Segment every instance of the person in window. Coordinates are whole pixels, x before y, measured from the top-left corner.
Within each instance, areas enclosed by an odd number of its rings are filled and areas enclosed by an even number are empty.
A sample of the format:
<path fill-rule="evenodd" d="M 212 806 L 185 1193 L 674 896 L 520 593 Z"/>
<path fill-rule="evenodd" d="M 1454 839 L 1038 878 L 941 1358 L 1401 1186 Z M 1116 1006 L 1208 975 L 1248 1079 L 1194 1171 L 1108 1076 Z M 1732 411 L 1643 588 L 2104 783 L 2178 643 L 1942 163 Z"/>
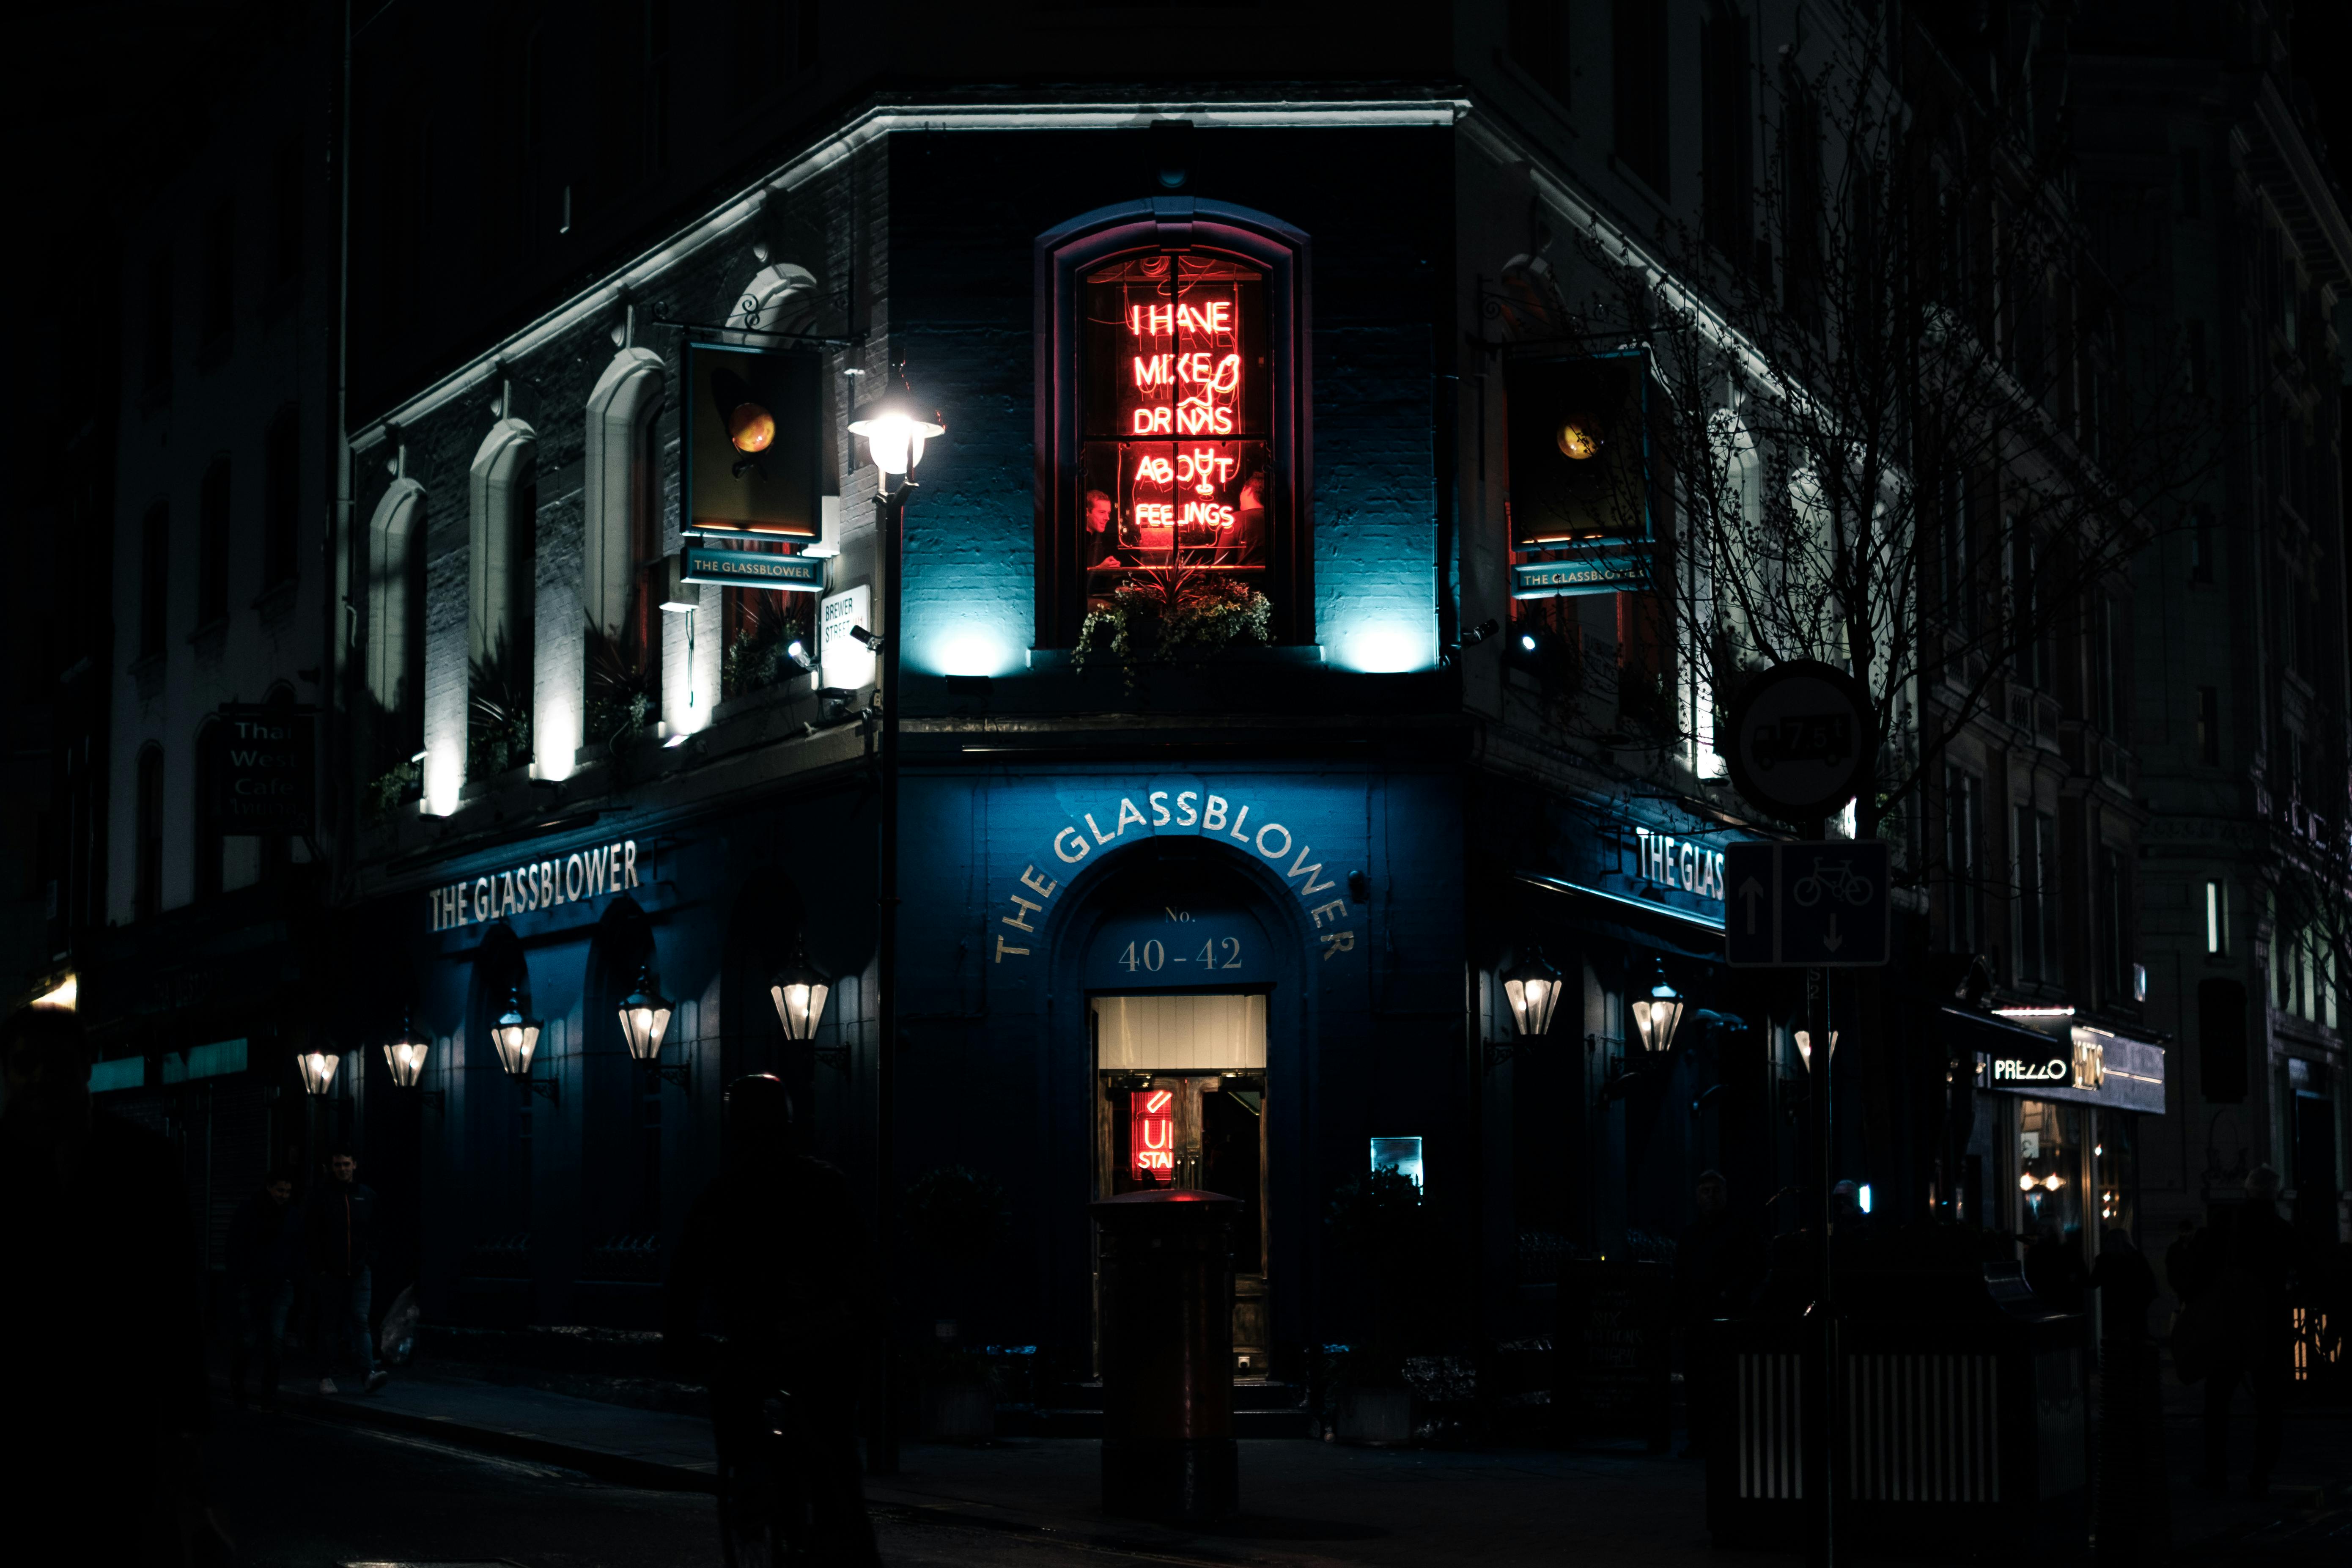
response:
<path fill-rule="evenodd" d="M 1263 468 L 1246 474 L 1241 483 L 1233 525 L 1227 530 L 1221 558 L 1232 564 L 1251 566 L 1262 564 L 1268 526 L 1266 500 L 1267 475 Z"/>
<path fill-rule="evenodd" d="M 1102 489 L 1089 488 L 1084 493 L 1085 527 L 1080 539 L 1081 557 L 1087 567 L 1087 587 L 1089 609 L 1107 606 L 1112 595 L 1123 584 L 1125 569 L 1140 559 L 1130 550 L 1132 560 L 1122 558 L 1119 523 L 1114 499 Z"/>

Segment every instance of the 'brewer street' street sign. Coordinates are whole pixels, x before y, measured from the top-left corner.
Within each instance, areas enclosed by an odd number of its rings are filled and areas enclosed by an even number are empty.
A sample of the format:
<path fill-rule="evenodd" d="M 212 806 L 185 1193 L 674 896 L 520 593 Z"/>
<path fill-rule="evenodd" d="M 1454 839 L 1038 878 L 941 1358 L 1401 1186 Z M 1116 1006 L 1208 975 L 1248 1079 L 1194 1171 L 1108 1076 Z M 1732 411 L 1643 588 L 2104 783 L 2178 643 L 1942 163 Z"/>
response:
<path fill-rule="evenodd" d="M 1889 947 L 1888 845 L 1883 840 L 1835 840 L 1821 842 L 1730 844 L 1725 849 L 1727 959 L 1734 966 L 1827 967 L 1879 965 L 1887 962 Z"/>

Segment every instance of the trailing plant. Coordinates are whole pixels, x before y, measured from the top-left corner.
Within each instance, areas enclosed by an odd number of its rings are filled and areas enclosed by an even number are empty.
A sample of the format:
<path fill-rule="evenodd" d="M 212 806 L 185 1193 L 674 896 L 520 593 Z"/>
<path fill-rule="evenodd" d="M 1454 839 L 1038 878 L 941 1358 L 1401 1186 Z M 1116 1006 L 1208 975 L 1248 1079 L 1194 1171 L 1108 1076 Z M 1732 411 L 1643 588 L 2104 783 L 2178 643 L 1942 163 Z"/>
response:
<path fill-rule="evenodd" d="M 1085 618 L 1072 657 L 1073 666 L 1082 670 L 1094 662 L 1119 666 L 1131 690 L 1137 671 L 1150 665 L 1200 664 L 1240 642 L 1265 645 L 1270 641 L 1271 603 L 1263 593 L 1200 565 L 1181 560 L 1171 565 L 1141 569 Z"/>
<path fill-rule="evenodd" d="M 507 640 L 501 633 L 487 659 L 469 661 L 469 710 L 467 731 L 467 777 L 474 780 L 485 780 L 506 773 L 529 758 L 532 742 L 532 699 L 528 671 L 518 671 Z"/>
<path fill-rule="evenodd" d="M 421 777 L 420 766 L 413 760 L 397 764 L 365 785 L 362 793 L 367 823 L 372 826 L 381 826 L 391 820 L 403 803 L 415 799 Z"/>
<path fill-rule="evenodd" d="M 783 652 L 794 636 L 805 634 L 796 605 L 789 602 L 804 596 L 749 589 L 743 596 L 743 624 L 721 653 L 721 700 L 772 687 L 789 679 L 800 670 Z"/>
<path fill-rule="evenodd" d="M 585 739 L 591 743 L 604 743 L 616 757 L 650 728 L 651 718 L 658 712 L 660 673 L 657 654 L 630 624 L 618 632 L 606 632 L 591 616 L 584 626 L 586 687 Z"/>

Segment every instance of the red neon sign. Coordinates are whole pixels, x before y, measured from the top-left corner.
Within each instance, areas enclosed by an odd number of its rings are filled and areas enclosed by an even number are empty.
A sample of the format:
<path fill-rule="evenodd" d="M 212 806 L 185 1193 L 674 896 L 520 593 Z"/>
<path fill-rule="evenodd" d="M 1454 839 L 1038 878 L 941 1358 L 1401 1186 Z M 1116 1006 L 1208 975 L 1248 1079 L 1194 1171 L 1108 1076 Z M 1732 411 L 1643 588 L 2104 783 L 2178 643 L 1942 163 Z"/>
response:
<path fill-rule="evenodd" d="M 1130 1172 L 1135 1180 L 1145 1182 L 1172 1182 L 1173 1169 L 1173 1091 L 1154 1089 L 1130 1092 Z"/>
<path fill-rule="evenodd" d="M 1077 511 L 1081 551 L 1094 595 L 1113 591 L 1128 573 L 1177 565 L 1246 574 L 1265 570 L 1273 479 L 1267 430 L 1269 369 L 1261 324 L 1264 280 L 1256 269 L 1218 257 L 1156 255 L 1108 264 L 1087 279 L 1084 425 Z"/>

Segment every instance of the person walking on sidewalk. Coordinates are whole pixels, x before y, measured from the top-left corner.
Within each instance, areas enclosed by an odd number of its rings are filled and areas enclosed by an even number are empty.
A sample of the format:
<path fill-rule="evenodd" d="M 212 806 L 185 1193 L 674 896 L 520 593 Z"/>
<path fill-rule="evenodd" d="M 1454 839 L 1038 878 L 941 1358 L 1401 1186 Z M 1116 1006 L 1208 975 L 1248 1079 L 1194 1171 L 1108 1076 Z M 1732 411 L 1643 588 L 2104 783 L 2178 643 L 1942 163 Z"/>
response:
<path fill-rule="evenodd" d="M 865 1508 L 855 1437 L 856 1384 L 876 1306 L 866 1280 L 866 1239 L 841 1172 L 794 1152 L 793 1104 L 780 1079 L 752 1074 L 729 1084 L 723 1103 L 723 1169 L 693 1203 L 677 1249 L 664 1300 L 664 1364 L 709 1387 L 719 1468 L 721 1534 L 728 1568 L 797 1560 L 856 1568 L 878 1568 L 879 1557 Z M 706 1301 L 713 1307 L 723 1347 L 709 1347 L 699 1330 Z"/>
<path fill-rule="evenodd" d="M 320 1394 L 339 1393 L 333 1375 L 353 1352 L 364 1389 L 371 1394 L 382 1387 L 389 1375 L 376 1366 L 370 1324 L 372 1300 L 372 1258 L 376 1197 L 373 1190 L 356 1180 L 357 1159 L 347 1147 L 336 1147 L 326 1163 L 330 1178 L 309 1205 L 308 1226 L 317 1330 L 321 1342 Z"/>
<path fill-rule="evenodd" d="M 257 1192 L 236 1211 L 228 1237 L 226 1265 L 235 1304 L 235 1343 L 231 1365 L 231 1393 L 238 1409 L 246 1406 L 247 1373 L 257 1347 L 259 1351 L 261 1406 L 274 1409 L 278 1399 L 282 1342 L 296 1281 L 300 1277 L 303 1247 L 302 1216 L 292 1202 L 293 1178 L 285 1171 L 271 1171 Z"/>
<path fill-rule="evenodd" d="M 2253 1462 L 2249 1479 L 2250 1494 L 2263 1497 L 2283 1446 L 2284 1404 L 2291 1374 L 2292 1329 L 2285 1299 L 2301 1258 L 2300 1237 L 2274 1206 L 2282 1184 L 2277 1171 L 2266 1165 L 2256 1168 L 2245 1180 L 2246 1197 L 2229 1229 L 2227 1258 L 2211 1289 L 2220 1319 L 2208 1372 L 2203 1416 L 2203 1483 L 2209 1490 L 2226 1491 L 2229 1410 L 2237 1383 L 2243 1380 L 2253 1401 L 2256 1424 Z"/>

